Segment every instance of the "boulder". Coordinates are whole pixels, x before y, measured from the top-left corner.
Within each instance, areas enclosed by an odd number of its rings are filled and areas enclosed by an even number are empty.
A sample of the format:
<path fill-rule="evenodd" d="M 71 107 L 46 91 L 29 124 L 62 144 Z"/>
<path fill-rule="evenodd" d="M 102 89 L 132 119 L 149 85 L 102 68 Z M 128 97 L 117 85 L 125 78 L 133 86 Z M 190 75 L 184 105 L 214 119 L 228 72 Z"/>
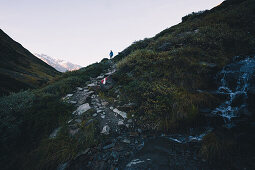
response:
<path fill-rule="evenodd" d="M 201 30 L 198 29 L 194 30 L 194 33 L 199 33 L 199 31 Z"/>
<path fill-rule="evenodd" d="M 127 113 L 124 112 L 119 110 L 116 108 L 114 109 L 113 110 L 113 111 L 125 119 L 127 118 Z"/>
<path fill-rule="evenodd" d="M 88 89 L 84 89 L 84 92 L 89 92 L 89 90 Z"/>
<path fill-rule="evenodd" d="M 108 125 L 105 125 L 102 130 L 101 133 L 107 135 L 109 134 L 110 128 Z"/>
<path fill-rule="evenodd" d="M 124 125 L 124 122 L 121 120 L 118 121 L 118 126 Z"/>
<path fill-rule="evenodd" d="M 90 87 L 94 87 L 98 85 L 94 83 L 89 84 L 86 86 Z"/>
<path fill-rule="evenodd" d="M 78 113 L 76 114 L 80 115 L 92 108 L 90 106 L 88 103 L 86 103 L 78 107 L 76 111 L 74 112 L 73 113 L 73 114 Z"/>
<path fill-rule="evenodd" d="M 77 90 L 82 91 L 83 89 L 84 88 L 78 87 L 77 86 Z"/>
<path fill-rule="evenodd" d="M 75 101 L 71 101 L 68 103 L 73 104 L 77 104 L 77 102 Z"/>

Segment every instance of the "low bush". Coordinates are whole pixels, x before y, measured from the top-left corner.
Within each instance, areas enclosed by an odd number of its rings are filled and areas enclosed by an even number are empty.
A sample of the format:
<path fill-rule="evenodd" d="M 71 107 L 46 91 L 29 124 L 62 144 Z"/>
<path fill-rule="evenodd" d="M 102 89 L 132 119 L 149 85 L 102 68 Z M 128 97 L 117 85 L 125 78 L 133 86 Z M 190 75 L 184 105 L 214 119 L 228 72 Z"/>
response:
<path fill-rule="evenodd" d="M 64 125 L 67 120 L 70 119 L 72 111 L 74 110 L 73 106 L 62 101 L 61 97 L 76 90 L 76 87 L 83 86 L 92 77 L 96 77 L 109 68 L 110 64 L 108 60 L 103 60 L 102 62 L 93 64 L 85 68 L 75 71 L 65 73 L 51 81 L 49 85 L 39 89 L 24 91 L 0 98 L 0 130 L 1 134 L 0 145 L 0 149 L 1 153 L 5 153 L 0 156 L 1 161 L 0 166 L 4 169 L 37 169 L 35 167 L 46 169 L 50 168 L 58 163 L 72 158 L 77 150 L 75 143 L 73 146 L 70 142 L 78 142 L 77 139 L 73 139 L 65 135 L 60 137 L 62 139 L 50 140 L 48 138 L 50 133 L 56 128 Z M 93 128 L 90 126 L 85 129 L 87 136 L 84 137 L 85 143 L 83 146 L 91 145 L 94 141 L 94 123 Z M 32 159 L 30 155 L 34 156 L 39 159 L 36 160 Z M 63 151 L 62 153 L 54 149 L 59 149 Z M 45 156 L 39 157 L 37 156 L 41 154 Z M 29 153 L 35 153 L 33 154 L 29 155 Z M 35 166 L 31 166 L 32 163 Z"/>
<path fill-rule="evenodd" d="M 187 15 L 183 17 L 182 18 L 182 22 L 186 22 L 184 21 L 190 20 L 194 18 L 198 18 L 197 17 L 202 15 L 200 14 L 202 14 L 208 11 L 209 10 L 205 10 L 205 11 L 191 12 L 193 13 Z"/>
<path fill-rule="evenodd" d="M 27 162 L 25 167 L 31 167 L 31 169 L 46 169 L 51 170 L 56 169 L 58 165 L 65 163 L 68 161 L 73 160 L 80 152 L 84 151 L 88 148 L 97 145 L 99 140 L 99 136 L 96 136 L 97 130 L 96 122 L 92 122 L 92 123 L 85 127 L 86 126 L 81 126 L 77 135 L 73 136 L 70 135 L 67 127 L 63 127 L 59 134 L 56 138 L 52 139 L 44 139 L 40 144 L 40 146 L 29 154 L 29 161 Z"/>
<path fill-rule="evenodd" d="M 219 131 L 211 132 L 203 138 L 202 145 L 201 150 L 200 148 L 200 153 L 203 158 L 211 164 L 217 163 L 223 165 L 223 164 L 228 165 L 230 165 L 232 160 L 233 156 L 238 153 L 239 150 L 238 149 L 239 147 L 236 141 L 232 135 L 231 134 L 231 133 L 226 130 L 221 130 Z"/>

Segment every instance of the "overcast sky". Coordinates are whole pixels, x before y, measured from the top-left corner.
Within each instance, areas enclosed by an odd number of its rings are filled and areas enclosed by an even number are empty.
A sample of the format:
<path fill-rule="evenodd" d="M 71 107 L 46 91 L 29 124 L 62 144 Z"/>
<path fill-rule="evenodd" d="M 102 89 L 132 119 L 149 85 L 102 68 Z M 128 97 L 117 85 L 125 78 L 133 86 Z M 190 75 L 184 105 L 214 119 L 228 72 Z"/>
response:
<path fill-rule="evenodd" d="M 114 55 L 127 47 L 135 41 L 151 37 L 163 30 L 179 23 L 182 17 L 194 11 L 198 11 L 212 8 L 220 4 L 224 0 L 0 0 L 0 27 L 11 37 L 33 53 L 42 53 L 59 59 L 63 59 L 84 66 L 99 61 L 103 58 L 108 57 L 110 49 L 114 51 Z"/>

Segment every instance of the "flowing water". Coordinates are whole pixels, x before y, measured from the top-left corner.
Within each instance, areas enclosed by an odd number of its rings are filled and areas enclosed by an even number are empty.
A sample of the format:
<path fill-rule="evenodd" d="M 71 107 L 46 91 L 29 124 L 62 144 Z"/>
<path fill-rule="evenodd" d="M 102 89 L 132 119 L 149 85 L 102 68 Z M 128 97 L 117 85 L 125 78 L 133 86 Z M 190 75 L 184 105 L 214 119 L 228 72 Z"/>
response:
<path fill-rule="evenodd" d="M 198 133 L 192 134 L 184 134 L 163 135 L 159 137 L 148 139 L 144 142 L 145 144 L 142 150 L 133 156 L 133 158 L 127 162 L 123 168 L 128 169 L 204 169 L 208 169 L 202 160 L 197 158 L 197 154 L 199 149 L 199 144 L 203 137 L 214 129 L 210 128 L 206 128 L 207 130 Z M 224 96 L 225 100 L 217 107 L 210 114 L 214 116 L 219 116 L 223 118 L 225 122 L 224 125 L 225 127 L 229 128 L 233 127 L 235 123 L 234 119 L 238 119 L 242 115 L 249 113 L 247 103 L 248 98 L 247 93 L 250 86 L 250 80 L 255 70 L 255 57 L 248 57 L 244 59 L 240 59 L 240 57 L 236 57 L 233 63 L 226 66 L 223 69 L 217 76 L 219 81 L 219 87 L 216 92 L 219 96 Z"/>
<path fill-rule="evenodd" d="M 237 118 L 243 114 L 247 114 L 249 112 L 247 108 L 247 100 L 248 98 L 247 93 L 250 86 L 249 81 L 251 77 L 252 77 L 255 70 L 255 58 L 253 57 L 249 57 L 236 62 L 235 62 L 224 67 L 223 69 L 219 74 L 220 81 L 220 85 L 217 91 L 218 94 L 224 95 L 226 96 L 226 100 L 220 105 L 212 111 L 212 114 L 220 116 L 224 119 L 225 123 L 226 123 L 225 126 L 230 128 L 234 126 L 234 122 L 232 120 L 233 118 Z"/>

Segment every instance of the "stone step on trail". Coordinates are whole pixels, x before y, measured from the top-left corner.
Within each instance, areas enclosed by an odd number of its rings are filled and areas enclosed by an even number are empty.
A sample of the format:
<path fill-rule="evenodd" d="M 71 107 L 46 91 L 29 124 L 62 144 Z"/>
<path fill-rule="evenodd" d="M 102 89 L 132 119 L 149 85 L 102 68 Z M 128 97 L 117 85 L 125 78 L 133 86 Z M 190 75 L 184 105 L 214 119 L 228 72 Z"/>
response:
<path fill-rule="evenodd" d="M 73 113 L 74 114 L 76 114 L 80 116 L 81 115 L 85 112 L 89 110 L 90 109 L 92 108 L 90 107 L 89 103 L 85 103 L 85 104 L 79 106 Z"/>

